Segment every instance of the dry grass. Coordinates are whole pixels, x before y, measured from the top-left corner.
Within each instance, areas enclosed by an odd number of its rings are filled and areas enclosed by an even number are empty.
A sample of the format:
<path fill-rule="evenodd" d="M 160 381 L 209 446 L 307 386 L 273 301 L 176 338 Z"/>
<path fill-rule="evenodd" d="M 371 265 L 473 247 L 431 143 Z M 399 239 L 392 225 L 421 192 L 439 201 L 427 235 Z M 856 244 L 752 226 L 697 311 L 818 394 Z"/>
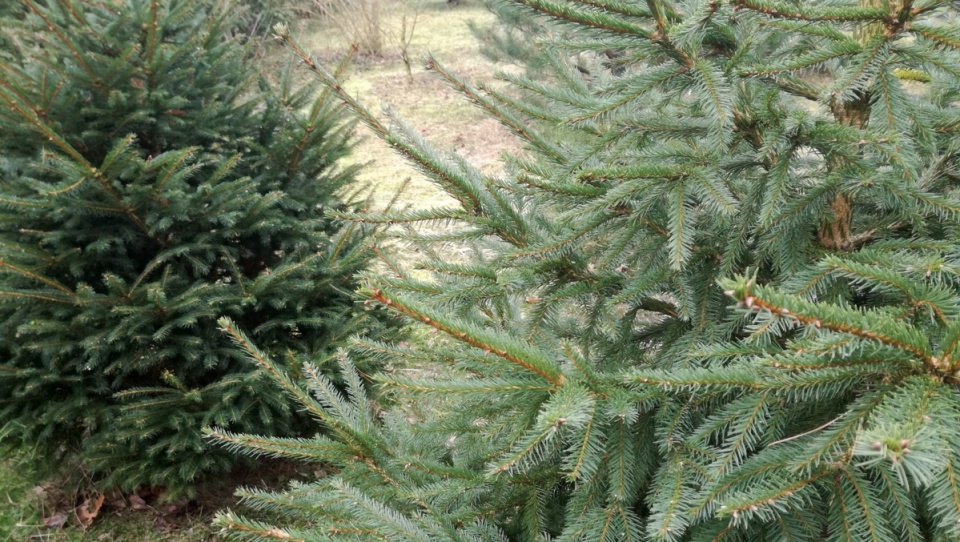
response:
<path fill-rule="evenodd" d="M 412 79 L 408 77 L 400 53 L 400 45 L 395 41 L 388 41 L 381 56 L 358 57 L 346 75 L 345 88 L 372 111 L 379 112 L 382 105 L 390 105 L 407 122 L 438 148 L 446 152 L 455 151 L 481 170 L 493 174 L 500 173 L 500 153 L 519 150 L 519 142 L 513 135 L 446 85 L 437 75 L 415 66 Z M 450 7 L 442 0 L 426 0 L 419 13 L 415 33 L 408 50 L 414 59 L 429 51 L 449 69 L 469 82 L 481 80 L 491 82 L 498 67 L 480 54 L 478 44 L 467 25 L 470 20 L 482 25 L 492 23 L 495 17 L 476 0 Z M 389 149 L 388 145 L 369 135 L 358 146 L 352 160 L 369 163 L 359 178 L 375 187 L 375 203 L 387 201 L 408 176 L 412 180 L 402 200 L 417 208 L 435 206 L 448 201 L 439 190 Z M 330 21 L 316 19 L 305 22 L 299 30 L 299 38 L 306 49 L 331 67 L 350 45 Z M 384 0 L 383 15 L 388 35 L 397 33 L 405 4 L 397 0 Z"/>

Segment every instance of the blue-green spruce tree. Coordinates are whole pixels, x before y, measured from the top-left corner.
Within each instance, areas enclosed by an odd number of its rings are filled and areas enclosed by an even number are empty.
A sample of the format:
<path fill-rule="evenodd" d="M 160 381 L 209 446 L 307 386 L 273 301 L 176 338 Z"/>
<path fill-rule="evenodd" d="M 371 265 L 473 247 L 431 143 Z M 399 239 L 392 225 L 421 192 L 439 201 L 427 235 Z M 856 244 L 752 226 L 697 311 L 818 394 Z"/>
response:
<path fill-rule="evenodd" d="M 396 394 L 402 405 L 379 417 L 357 384 L 344 396 L 316 375 L 309 395 L 229 325 L 234 336 L 331 430 L 313 440 L 267 441 L 220 431 L 215 437 L 245 451 L 328 461 L 336 474 L 281 494 L 246 493 L 248 504 L 290 516 L 288 524 L 262 525 L 227 512 L 218 521 L 240 538 L 289 540 L 738 541 L 797 540 L 865 541 L 954 540 L 960 537 L 960 220 L 958 185 L 960 46 L 956 2 L 940 0 L 612 0 L 516 0 L 514 4 L 554 28 L 540 44 L 555 70 L 547 81 L 503 73 L 513 91 L 471 86 L 428 57 L 427 66 L 523 139 L 527 151 L 507 161 L 507 173 L 495 179 L 435 150 L 397 119 L 385 125 L 343 92 L 340 96 L 359 118 L 435 181 L 457 203 L 415 212 L 344 216 L 362 222 L 454 224 L 415 239 L 431 257 L 420 265 L 432 275 L 369 276 L 368 299 L 440 333 L 419 346 L 358 342 L 358 349 L 405 362 L 417 370 L 379 374 L 384 392 Z M 576 69 L 571 54 L 603 63 L 608 50 L 619 51 L 623 73 Z M 286 37 L 312 70 L 336 93 L 336 80 Z M 475 248 L 470 259 L 445 259 L 451 245 Z"/>

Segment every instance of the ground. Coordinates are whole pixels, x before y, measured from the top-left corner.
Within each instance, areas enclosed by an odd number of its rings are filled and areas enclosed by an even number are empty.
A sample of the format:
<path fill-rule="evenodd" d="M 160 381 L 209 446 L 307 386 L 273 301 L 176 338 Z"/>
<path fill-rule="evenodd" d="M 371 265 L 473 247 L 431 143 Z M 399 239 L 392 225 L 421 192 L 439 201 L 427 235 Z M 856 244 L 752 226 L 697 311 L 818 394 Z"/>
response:
<path fill-rule="evenodd" d="M 408 76 L 400 54 L 400 45 L 388 39 L 381 57 L 359 56 L 347 73 L 344 87 L 371 111 L 378 112 L 385 106 L 391 107 L 424 137 L 444 152 L 455 151 L 486 173 L 500 173 L 501 153 L 518 150 L 519 142 L 508 130 L 465 100 L 434 73 L 426 70 L 419 59 L 429 51 L 443 65 L 469 83 L 476 81 L 493 82 L 493 75 L 497 70 L 511 67 L 495 65 L 480 54 L 478 42 L 467 25 L 471 22 L 480 26 L 492 24 L 495 18 L 478 0 L 465 1 L 453 7 L 441 0 L 421 0 L 423 4 L 418 16 L 409 56 L 413 59 L 412 78 Z M 386 201 L 407 178 L 412 179 L 403 200 L 422 208 L 445 201 L 437 189 L 389 149 L 386 144 L 361 130 L 359 135 L 366 136 L 354 153 L 354 159 L 369 164 L 359 178 L 375 187 L 378 201 Z M 330 31 L 330 24 L 315 19 L 294 30 L 306 50 L 328 65 L 333 65 L 349 43 L 340 33 Z M 394 25 L 405 8 L 399 3 L 390 3 L 385 9 L 386 19 Z"/>
<path fill-rule="evenodd" d="M 496 70 L 502 68 L 484 58 L 467 24 L 491 25 L 495 17 L 477 0 L 464 0 L 454 7 L 441 0 L 421 0 L 416 10 L 402 0 L 385 0 L 381 17 L 387 31 L 381 55 L 358 55 L 346 74 L 345 88 L 374 112 L 387 104 L 443 152 L 457 152 L 475 166 L 490 174 L 500 173 L 500 154 L 518 150 L 519 141 L 507 130 L 473 106 L 420 64 L 421 55 L 429 51 L 447 68 L 469 82 L 480 80 L 491 83 Z M 35 539 L 53 542 L 99 541 L 132 542 L 192 542 L 221 540 L 210 524 L 213 511 L 236 504 L 228 490 L 174 510 L 150 501 L 134 510 L 129 504 L 130 496 L 120 496 L 129 503 L 122 511 L 106 502 L 88 529 L 76 527 L 77 517 L 67 509 L 83 500 L 61 494 L 50 485 L 38 484 L 33 476 L 27 475 L 10 460 L 0 461 L 0 542 Z M 373 188 L 375 204 L 386 202 L 409 177 L 410 182 L 400 201 L 419 209 L 448 203 L 440 191 L 394 154 L 386 144 L 360 129 L 361 138 L 351 160 L 367 164 L 359 178 Z M 351 43 L 334 20 L 315 17 L 290 26 L 306 49 L 324 64 L 333 66 Z M 410 19 L 417 10 L 417 21 L 407 54 L 413 61 L 412 76 L 408 76 L 396 37 L 403 12 Z M 275 44 L 264 47 L 260 57 L 267 66 L 279 65 L 293 54 Z M 67 525 L 62 528 L 44 528 L 44 523 L 57 523 L 59 511 Z M 269 482 L 275 484 L 301 473 L 284 472 Z M 256 477 L 245 479 L 257 483 Z"/>

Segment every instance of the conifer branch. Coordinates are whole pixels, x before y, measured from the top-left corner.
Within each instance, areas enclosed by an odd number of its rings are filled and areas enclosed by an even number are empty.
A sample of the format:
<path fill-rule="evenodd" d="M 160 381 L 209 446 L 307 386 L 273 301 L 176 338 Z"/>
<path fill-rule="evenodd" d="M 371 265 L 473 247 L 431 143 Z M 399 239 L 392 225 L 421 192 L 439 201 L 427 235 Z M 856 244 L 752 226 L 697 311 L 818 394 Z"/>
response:
<path fill-rule="evenodd" d="M 0 297 L 28 299 L 34 299 L 40 301 L 68 304 L 71 305 L 77 303 L 76 297 L 64 298 L 59 298 L 33 293 L 28 293 L 21 291 L 14 291 L 0 290 Z"/>
<path fill-rule="evenodd" d="M 329 413 L 315 401 L 299 386 L 292 382 L 287 375 L 279 371 L 275 364 L 271 361 L 241 332 L 229 318 L 220 318 L 218 322 L 222 330 L 228 334 L 234 342 L 240 346 L 259 366 L 271 374 L 275 382 L 279 384 L 294 398 L 319 420 L 351 446 L 359 458 L 365 458 L 370 454 L 363 443 L 366 439 L 346 424 L 344 420 L 337 419 Z"/>
<path fill-rule="evenodd" d="M 960 36 L 955 32 L 951 32 L 943 28 L 938 28 L 920 24 L 911 24 L 910 31 L 924 37 L 951 48 L 960 49 Z"/>
<path fill-rule="evenodd" d="M 246 535 L 251 535 L 270 540 L 282 540 L 292 542 L 309 542 L 307 539 L 295 537 L 285 530 L 274 527 L 263 526 L 259 525 L 251 525 L 237 520 L 232 513 L 228 513 L 219 515 L 215 518 L 215 523 L 219 525 L 226 530 L 243 533 Z"/>
<path fill-rule="evenodd" d="M 945 469 L 945 474 L 947 475 L 948 487 L 948 498 L 945 500 L 949 503 L 947 506 L 954 515 L 960 520 L 960 475 L 956 468 L 956 461 L 955 457 L 950 457 L 946 460 Z"/>
<path fill-rule="evenodd" d="M 786 443 L 812 435 L 828 428 L 841 419 L 837 417 L 819 426 L 804 432 L 798 433 L 790 436 L 770 443 L 766 447 L 771 447 Z"/>
<path fill-rule="evenodd" d="M 588 197 L 600 196 L 604 194 L 605 190 L 603 188 L 582 184 L 549 182 L 549 181 L 537 179 L 532 176 L 522 173 L 517 176 L 517 182 L 536 188 L 555 193 L 569 196 Z"/>
<path fill-rule="evenodd" d="M 579 444 L 572 466 L 568 470 L 567 478 L 571 480 L 579 480 L 582 476 L 581 471 L 583 470 L 585 462 L 589 454 L 594 453 L 594 450 L 591 450 L 589 444 L 591 438 L 595 437 L 595 431 L 594 427 L 595 421 L 595 417 L 590 417 L 584 430 L 584 434 L 583 438 Z"/>
<path fill-rule="evenodd" d="M 580 229 L 575 231 L 567 237 L 539 247 L 532 247 L 526 250 L 514 253 L 514 258 L 520 258 L 543 254 L 558 250 L 575 242 L 583 237 L 588 235 L 595 229 L 607 222 L 617 218 L 617 213 L 610 213 L 596 218 L 590 223 Z"/>
<path fill-rule="evenodd" d="M 447 394 L 451 393 L 470 394 L 482 394 L 520 392 L 547 392 L 554 391 L 553 387 L 545 385 L 541 382 L 527 381 L 476 379 L 472 379 L 464 381 L 442 382 L 425 382 L 406 378 L 378 376 L 377 380 L 387 386 L 402 389 L 430 393 Z"/>
<path fill-rule="evenodd" d="M 314 104 L 304 126 L 302 135 L 295 147 L 293 156 L 288 160 L 288 164 L 287 170 L 288 174 L 293 174 L 299 166 L 300 161 L 310 139 L 316 131 L 316 123 L 320 117 L 328 102 L 328 97 L 332 88 L 325 86 L 319 98 Z M 347 68 L 358 50 L 358 46 L 354 43 L 333 71 L 332 76 L 335 80 L 341 80 Z"/>
<path fill-rule="evenodd" d="M 292 36 L 288 28 L 284 25 L 278 25 L 275 30 L 280 38 L 289 47 L 314 74 L 318 76 L 325 86 L 333 91 L 358 117 L 366 125 L 379 137 L 386 139 L 390 134 L 389 129 L 385 126 L 362 105 L 345 91 L 338 80 L 329 72 L 313 60 L 312 56 L 306 52 Z"/>
<path fill-rule="evenodd" d="M 12 94 L 23 103 L 29 104 L 31 101 L 14 83 L 6 78 L 0 78 L 0 87 L 2 87 Z M 20 70 L 8 63 L 4 62 L 0 58 L 0 72 L 7 74 L 16 73 L 21 77 L 28 77 L 24 74 L 18 73 Z M 46 77 L 46 71 L 44 71 L 43 76 L 44 82 Z"/>
<path fill-rule="evenodd" d="M 22 105 L 13 100 L 4 93 L 0 93 L 0 95 L 8 105 L 12 111 L 14 111 L 36 128 L 49 141 L 53 142 L 80 165 L 87 169 L 92 173 L 96 173 L 96 168 L 81 154 L 74 148 L 70 145 L 45 123 L 39 117 L 36 111 L 24 109 Z M 0 84 L 7 87 L 3 79 L 0 79 Z"/>
<path fill-rule="evenodd" d="M 14 273 L 41 283 L 51 287 L 65 294 L 75 301 L 79 301 L 76 293 L 70 289 L 56 281 L 42 276 L 23 268 L 17 266 L 0 258 L 0 269 L 7 269 Z"/>
<path fill-rule="evenodd" d="M 126 216 L 143 232 L 149 234 L 149 229 L 143 221 L 128 205 L 124 204 L 123 199 L 117 191 L 103 175 L 103 172 L 91 164 L 84 156 L 65 140 L 45 122 L 41 120 L 36 111 L 28 111 L 9 97 L 4 93 L 0 93 L 0 98 L 4 99 L 10 107 L 39 131 L 50 141 L 54 142 L 58 147 L 76 161 L 78 165 L 87 170 L 91 176 L 97 180 L 101 186 L 111 197 Z M 82 178 L 76 185 L 82 184 Z"/>
<path fill-rule="evenodd" d="M 874 500 L 866 494 L 867 490 L 864 485 L 864 481 L 846 469 L 839 469 L 837 474 L 840 478 L 835 477 L 833 481 L 837 489 L 838 503 L 842 508 L 843 523 L 848 538 L 859 538 L 879 542 L 889 539 L 889 533 L 879 531 L 879 525 L 883 525 L 873 516 Z M 854 490 L 855 502 L 860 505 L 858 510 L 847 510 L 847 502 L 844 496 L 844 485 L 840 483 L 842 479 L 846 480 L 850 487 Z M 851 522 L 859 518 L 861 510 L 863 514 L 863 522 L 868 532 L 868 536 L 863 536 L 863 533 L 855 532 Z"/>
<path fill-rule="evenodd" d="M 794 19 L 805 21 L 861 22 L 880 22 L 888 20 L 889 15 L 885 10 L 874 8 L 832 7 L 807 8 L 800 5 L 793 5 L 780 2 L 765 0 L 761 1 L 755 0 L 732 0 L 735 6 L 752 10 L 776 18 Z"/>
<path fill-rule="evenodd" d="M 667 27 L 668 23 L 664 14 L 660 7 L 658 0 L 646 0 L 647 5 L 656 22 L 657 33 L 651 37 L 655 39 L 663 40 L 665 41 L 669 39 L 667 33 Z"/>
<path fill-rule="evenodd" d="M 789 499 L 799 492 L 810 487 L 821 479 L 835 474 L 835 471 L 828 469 L 823 469 L 805 478 L 795 481 L 789 485 L 776 487 L 773 492 L 765 492 L 756 497 L 739 502 L 735 505 L 731 506 L 725 506 L 721 508 L 721 514 L 731 516 L 736 522 L 740 514 L 755 512 L 761 507 L 775 505 L 780 499 Z"/>
<path fill-rule="evenodd" d="M 586 379 L 589 384 L 592 391 L 602 397 L 604 396 L 603 391 L 604 387 L 601 382 L 599 375 L 597 375 L 593 368 L 588 365 L 588 362 L 578 355 L 573 349 L 569 343 L 564 342 L 563 347 L 564 351 L 567 355 L 567 357 L 573 365 Z"/>
<path fill-rule="evenodd" d="M 291 36 L 288 28 L 284 25 L 278 25 L 275 30 L 279 36 L 297 55 L 312 72 L 319 77 L 326 87 L 332 90 L 343 103 L 366 125 L 378 136 L 397 151 L 416 164 L 429 175 L 440 181 L 461 204 L 475 214 L 482 215 L 482 205 L 474 188 L 459 178 L 446 163 L 436 159 L 434 150 L 424 142 L 413 136 L 410 130 L 405 131 L 405 138 L 398 137 L 374 116 L 361 104 L 346 92 L 335 77 L 312 59 Z M 402 127 L 402 121 L 394 118 Z"/>
<path fill-rule="evenodd" d="M 497 107 L 488 99 L 482 96 L 464 82 L 443 67 L 432 55 L 428 54 L 425 58 L 425 67 L 439 74 L 446 82 L 476 105 L 480 107 L 509 129 L 535 146 L 540 150 L 555 159 L 560 160 L 564 158 L 560 150 L 543 139 L 537 134 L 533 132 L 521 121 L 502 109 Z"/>
<path fill-rule="evenodd" d="M 621 96 L 617 96 L 615 100 L 588 111 L 584 114 L 569 119 L 568 123 L 578 123 L 596 119 L 609 115 L 646 95 L 658 87 L 664 85 L 674 78 L 689 71 L 689 67 L 666 64 L 649 69 L 634 77 L 635 81 L 625 87 L 629 90 Z"/>
<path fill-rule="evenodd" d="M 960 361 L 954 360 L 954 356 L 960 346 L 960 320 L 952 322 L 948 325 L 943 338 L 945 342 L 940 347 L 940 356 L 944 365 L 945 365 L 955 374 Z"/>
<path fill-rule="evenodd" d="M 559 427 L 553 425 L 549 425 L 542 428 L 527 439 L 527 442 L 523 443 L 519 449 L 511 450 L 510 455 L 505 458 L 499 457 L 496 465 L 491 466 L 490 474 L 500 474 L 515 469 L 519 463 L 523 462 L 536 453 L 538 449 L 544 446 L 555 437 Z"/>
<path fill-rule="evenodd" d="M 806 456 L 793 464 L 796 469 L 811 469 L 823 461 L 825 457 L 836 454 L 836 446 L 845 448 L 839 458 L 831 458 L 835 463 L 843 464 L 848 461 L 854 445 L 855 433 L 863 427 L 864 422 L 882 403 L 887 395 L 882 390 L 853 403 L 837 422 L 839 426 L 831 430 L 832 432 L 826 440 L 820 441 L 815 441 L 815 446 L 804 450 Z"/>
<path fill-rule="evenodd" d="M 540 354 L 531 350 L 523 352 L 525 348 L 517 344 L 512 344 L 508 347 L 501 347 L 494 341 L 490 341 L 486 333 L 476 330 L 468 330 L 457 325 L 438 321 L 436 316 L 432 317 L 422 310 L 414 308 L 408 303 L 394 296 L 389 296 L 381 290 L 375 289 L 370 291 L 371 299 L 390 307 L 401 314 L 405 314 L 458 340 L 474 347 L 493 354 L 515 365 L 538 375 L 549 382 L 557 388 L 561 387 L 566 383 L 566 379 L 555 364 L 546 359 Z"/>
<path fill-rule="evenodd" d="M 811 308 L 807 303 L 797 299 L 793 300 L 799 308 L 792 311 L 770 300 L 764 298 L 767 292 L 765 289 L 756 290 L 751 281 L 747 281 L 744 289 L 727 290 L 728 294 L 739 302 L 741 307 L 754 311 L 765 311 L 778 317 L 789 319 L 818 329 L 822 328 L 841 333 L 849 334 L 872 341 L 878 342 L 909 353 L 916 356 L 931 370 L 939 374 L 941 361 L 929 353 L 929 346 L 924 346 L 896 338 L 887 333 L 872 330 L 848 323 L 838 318 L 834 318 L 825 313 L 815 314 L 804 314 L 803 310 Z M 912 331 L 907 326 L 903 325 L 897 329 L 908 333 Z"/>
<path fill-rule="evenodd" d="M 516 0 L 519 4 L 524 5 L 538 12 L 555 18 L 559 20 L 594 28 L 616 34 L 624 34 L 649 39 L 651 35 L 646 29 L 616 17 L 598 13 L 587 13 L 566 4 L 560 4 L 547 0 Z"/>
<path fill-rule="evenodd" d="M 193 155 L 195 149 L 185 149 L 183 152 L 177 153 L 177 160 L 167 166 L 163 174 L 156 182 L 156 187 L 154 190 L 154 195 L 157 196 L 162 193 L 166 184 L 174 175 L 183 163 Z M 229 168 L 238 162 L 240 158 L 238 154 L 225 161 L 224 168 Z M 132 142 L 132 137 L 127 141 Z"/>
<path fill-rule="evenodd" d="M 597 8 L 598 9 L 616 14 L 632 17 L 636 17 L 645 18 L 651 16 L 650 12 L 639 9 L 636 5 L 608 0 L 579 0 L 579 3 Z"/>
<path fill-rule="evenodd" d="M 66 37 L 58 26 L 52 23 L 46 13 L 41 9 L 31 0 L 22 0 L 25 5 L 46 24 L 47 28 L 59 39 L 61 43 L 71 51 L 72 55 L 78 64 L 94 83 L 94 86 L 99 88 L 103 93 L 102 83 L 95 72 L 91 68 L 86 61 L 85 57 L 80 53 L 75 44 Z"/>

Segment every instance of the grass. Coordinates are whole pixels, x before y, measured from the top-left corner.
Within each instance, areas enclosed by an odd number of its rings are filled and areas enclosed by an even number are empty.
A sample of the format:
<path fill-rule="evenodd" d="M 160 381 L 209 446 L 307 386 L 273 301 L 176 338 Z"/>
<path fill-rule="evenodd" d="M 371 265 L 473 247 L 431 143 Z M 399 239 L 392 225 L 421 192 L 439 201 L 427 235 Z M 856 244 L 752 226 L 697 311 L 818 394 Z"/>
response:
<path fill-rule="evenodd" d="M 65 483 L 61 478 L 44 482 L 9 458 L 0 464 L 0 542 L 8 542 L 34 539 L 55 542 L 107 541 L 126 542 L 220 542 L 224 540 L 212 523 L 214 513 L 230 508 L 240 508 L 234 494 L 237 487 L 277 489 L 287 486 L 292 480 L 306 481 L 322 475 L 316 466 L 275 459 L 264 459 L 258 464 L 239 468 L 214 489 L 202 492 L 191 501 L 163 502 L 158 491 L 145 490 L 135 493 L 108 491 L 94 521 L 85 529 L 81 527 L 75 505 L 86 500 L 83 495 L 78 496 L 77 486 L 88 487 L 90 482 L 77 479 Z M 59 518 L 63 525 L 52 527 L 45 523 Z M 260 519 L 271 519 L 260 514 Z M 135 506 L 134 500 L 141 499 Z"/>
<path fill-rule="evenodd" d="M 455 151 L 486 173 L 495 174 L 501 171 L 501 153 L 518 150 L 518 140 L 497 122 L 472 105 L 437 76 L 416 64 L 412 76 L 408 77 L 397 42 L 387 40 L 383 54 L 377 58 L 360 56 L 347 71 L 344 87 L 371 111 L 378 112 L 382 106 L 389 106 L 440 150 L 447 152 Z M 452 7 L 441 0 L 430 0 L 422 5 L 408 55 L 416 60 L 429 51 L 448 69 L 467 81 L 493 82 L 493 75 L 499 67 L 480 54 L 478 41 L 469 30 L 468 23 L 473 22 L 480 26 L 492 24 L 496 17 L 484 8 L 479 0 L 471 0 Z M 368 165 L 359 178 L 375 188 L 374 202 L 387 202 L 407 178 L 411 180 L 402 200 L 417 209 L 440 205 L 450 202 L 439 190 L 393 152 L 380 140 L 370 136 L 360 142 L 352 159 Z M 337 25 L 319 20 L 306 21 L 296 33 L 305 49 L 331 67 L 349 46 L 349 41 L 335 31 Z M 387 28 L 397 26 L 403 7 L 401 3 L 388 0 L 383 12 Z"/>
<path fill-rule="evenodd" d="M 13 460 L 0 461 L 0 542 L 35 540 L 50 542 L 73 542 L 102 541 L 131 542 L 137 541 L 166 542 L 213 542 L 223 540 L 217 535 L 218 530 L 211 525 L 211 510 L 181 515 L 164 514 L 162 509 L 150 507 L 143 510 L 117 512 L 105 504 L 90 528 L 83 529 L 76 525 L 76 517 L 66 512 L 58 503 L 63 501 L 58 491 L 52 484 L 37 484 L 33 475 L 24 472 Z M 44 520 L 62 512 L 68 523 L 62 528 L 44 528 Z"/>
<path fill-rule="evenodd" d="M 31 483 L 16 471 L 13 464 L 9 462 L 0 462 L 0 534 L 0 541 L 21 539 L 26 537 L 14 538 L 21 529 L 18 525 L 33 523 L 39 523 L 39 515 L 34 509 L 30 493 Z"/>
<path fill-rule="evenodd" d="M 384 53 L 377 57 L 358 57 L 348 71 L 345 87 L 371 110 L 378 111 L 381 105 L 389 105 L 439 149 L 445 152 L 456 152 L 483 171 L 492 174 L 500 173 L 500 154 L 517 150 L 518 142 L 506 129 L 474 107 L 432 73 L 416 66 L 409 78 L 396 40 L 386 39 Z M 85 530 L 73 525 L 60 529 L 43 528 L 43 521 L 55 513 L 58 498 L 50 496 L 48 487 L 37 485 L 34 477 L 22 471 L 10 460 L 0 460 L 0 542 L 36 539 L 51 542 L 108 541 L 121 542 L 196 542 L 221 540 L 210 523 L 213 511 L 236 504 L 229 493 L 218 496 L 191 514 L 173 517 L 154 509 L 116 511 L 105 505 L 92 526 Z M 471 21 L 481 26 L 492 23 L 495 17 L 476 0 L 466 0 L 458 6 L 449 6 L 442 0 L 418 0 L 423 2 L 408 54 L 415 59 L 429 51 L 449 69 L 469 82 L 479 80 L 490 83 L 498 67 L 480 55 L 478 43 L 467 27 Z M 359 141 L 351 160 L 367 164 L 359 179 L 374 188 L 374 202 L 381 204 L 389 200 L 400 186 L 411 180 L 400 201 L 416 209 L 444 205 L 450 202 L 439 189 L 393 153 L 385 143 L 371 136 Z M 349 40 L 340 34 L 336 25 L 318 18 L 305 21 L 296 31 L 305 47 L 325 64 L 333 65 L 349 46 Z M 383 15 L 388 32 L 395 32 L 403 6 L 396 0 L 385 0 Z M 270 66 L 282 64 L 280 59 L 291 54 L 280 47 L 267 47 L 264 63 Z"/>

